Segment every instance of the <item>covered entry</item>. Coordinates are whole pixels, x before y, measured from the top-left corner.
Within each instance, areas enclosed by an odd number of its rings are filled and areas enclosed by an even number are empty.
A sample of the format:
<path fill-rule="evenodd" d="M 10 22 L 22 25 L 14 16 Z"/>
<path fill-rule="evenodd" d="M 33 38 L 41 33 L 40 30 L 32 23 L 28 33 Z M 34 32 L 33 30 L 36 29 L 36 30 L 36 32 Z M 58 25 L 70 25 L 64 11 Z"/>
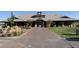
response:
<path fill-rule="evenodd" d="M 36 19 L 38 20 L 34 21 L 33 20 L 32 27 L 36 27 L 34 26 L 39 27 L 47 27 L 47 25 L 46 21 L 45 21 L 41 19 L 42 20 Z"/>
<path fill-rule="evenodd" d="M 33 20 L 32 27 L 36 27 L 34 26 L 39 27 L 47 27 L 47 25 L 46 21 L 45 21 L 41 18 L 45 18 L 45 15 L 42 15 L 42 12 L 37 12 L 37 14 L 30 17 L 32 18 L 36 18 L 36 20 L 34 22 Z"/>

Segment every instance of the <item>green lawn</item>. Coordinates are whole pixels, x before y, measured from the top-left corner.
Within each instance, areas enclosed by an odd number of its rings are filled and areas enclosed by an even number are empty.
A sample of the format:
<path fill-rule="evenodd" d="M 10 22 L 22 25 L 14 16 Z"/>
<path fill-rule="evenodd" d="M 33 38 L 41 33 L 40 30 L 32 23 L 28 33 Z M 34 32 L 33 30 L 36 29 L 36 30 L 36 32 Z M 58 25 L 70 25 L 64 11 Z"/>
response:
<path fill-rule="evenodd" d="M 76 28 L 74 26 L 73 28 L 67 27 L 50 27 L 49 30 L 50 30 L 57 33 L 58 34 L 66 38 L 79 38 L 79 35 L 76 35 Z"/>

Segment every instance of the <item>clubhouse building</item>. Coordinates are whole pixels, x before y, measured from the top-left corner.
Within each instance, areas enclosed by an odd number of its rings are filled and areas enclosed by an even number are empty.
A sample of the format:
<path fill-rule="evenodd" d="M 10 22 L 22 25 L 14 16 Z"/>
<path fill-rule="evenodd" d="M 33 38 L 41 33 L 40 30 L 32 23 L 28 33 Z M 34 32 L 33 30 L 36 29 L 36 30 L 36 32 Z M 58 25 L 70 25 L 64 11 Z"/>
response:
<path fill-rule="evenodd" d="M 73 25 L 77 22 L 79 22 L 79 20 L 74 18 L 69 17 L 64 15 L 52 14 L 44 14 L 41 12 L 37 12 L 35 15 L 31 14 L 22 15 L 16 16 L 18 18 L 14 20 L 14 25 L 22 26 L 26 26 L 37 27 L 46 27 L 50 26 L 53 27 L 57 27 L 61 26 L 62 27 L 63 26 L 74 27 L 77 25 Z M 9 25 L 9 22 L 7 21 L 0 21 L 0 24 L 4 24 Z M 49 26 L 49 24 L 50 24 L 50 25 Z"/>

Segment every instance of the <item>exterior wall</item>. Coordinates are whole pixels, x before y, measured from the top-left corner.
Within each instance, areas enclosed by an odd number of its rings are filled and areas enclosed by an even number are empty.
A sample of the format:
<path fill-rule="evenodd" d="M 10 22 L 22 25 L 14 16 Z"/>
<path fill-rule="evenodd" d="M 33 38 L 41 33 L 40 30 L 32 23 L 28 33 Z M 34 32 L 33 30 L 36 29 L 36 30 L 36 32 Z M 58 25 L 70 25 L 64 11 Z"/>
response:
<path fill-rule="evenodd" d="M 18 21 L 14 22 L 14 25 L 22 26 L 23 27 L 27 27 L 32 26 L 30 27 L 35 27 L 36 24 L 38 28 L 41 24 L 41 27 L 56 27 L 61 26 L 62 27 L 66 26 L 71 27 L 76 27 L 73 23 L 77 21 L 49 21 L 51 22 L 42 20 L 39 21 L 28 21 L 30 22 L 26 21 L 19 21 L 21 22 Z M 0 22 L 1 23 L 5 23 L 5 25 L 10 25 L 9 22 Z"/>
<path fill-rule="evenodd" d="M 53 21 L 53 26 L 59 27 L 58 26 L 64 27 L 65 26 L 71 27 L 75 27 L 75 25 L 71 25 L 75 22 L 73 21 Z"/>

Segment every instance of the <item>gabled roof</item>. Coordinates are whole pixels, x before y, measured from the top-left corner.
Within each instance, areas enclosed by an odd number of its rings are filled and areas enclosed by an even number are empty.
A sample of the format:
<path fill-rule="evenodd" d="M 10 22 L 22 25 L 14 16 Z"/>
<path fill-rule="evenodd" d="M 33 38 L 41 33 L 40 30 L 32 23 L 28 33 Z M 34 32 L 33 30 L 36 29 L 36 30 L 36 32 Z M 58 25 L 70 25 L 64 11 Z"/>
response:
<path fill-rule="evenodd" d="M 79 21 L 79 20 L 78 20 L 74 18 L 57 18 L 52 21 Z"/>
<path fill-rule="evenodd" d="M 54 21 L 71 21 L 76 20 L 78 19 L 67 17 L 69 16 L 65 16 L 56 14 L 46 14 L 44 18 L 41 18 L 45 21 L 49 21 L 47 20 Z M 14 21 L 26 21 L 30 20 L 34 21 L 38 19 L 36 18 L 32 18 L 33 14 L 28 14 L 24 15 L 20 15 L 15 17 L 19 18 Z"/>
<path fill-rule="evenodd" d="M 66 16 L 62 16 L 59 18 L 71 18 L 67 16 Z"/>

